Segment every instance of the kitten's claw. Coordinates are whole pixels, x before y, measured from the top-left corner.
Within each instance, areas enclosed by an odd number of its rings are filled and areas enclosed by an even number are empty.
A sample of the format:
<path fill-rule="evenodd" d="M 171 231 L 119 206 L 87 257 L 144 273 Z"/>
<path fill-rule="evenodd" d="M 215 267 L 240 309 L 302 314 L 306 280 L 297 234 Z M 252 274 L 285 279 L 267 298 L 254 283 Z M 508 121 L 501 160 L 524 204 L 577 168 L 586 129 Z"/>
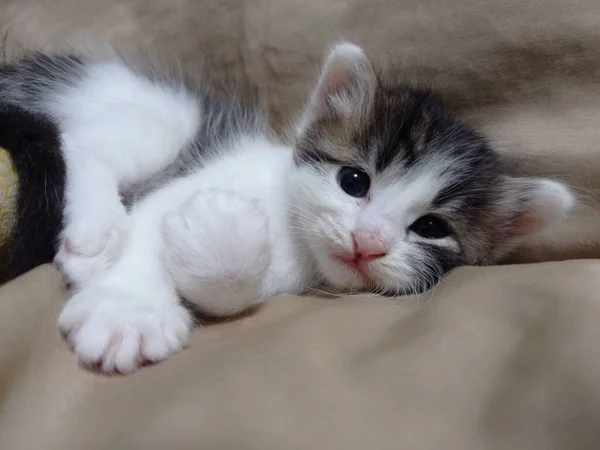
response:
<path fill-rule="evenodd" d="M 160 361 L 184 348 L 188 340 L 193 321 L 190 312 L 174 299 L 165 299 L 165 301 L 148 301 L 136 300 L 126 293 L 112 289 L 90 288 L 75 294 L 66 304 L 58 320 L 58 328 L 82 364 L 93 367 L 104 373 L 131 373 L 150 363 Z"/>
<path fill-rule="evenodd" d="M 89 281 L 103 273 L 109 268 L 119 255 L 124 241 L 127 229 L 127 216 L 123 208 L 115 210 L 113 214 L 102 217 L 91 217 L 69 223 L 63 232 L 59 248 L 54 260 L 67 282 L 79 285 Z"/>
<path fill-rule="evenodd" d="M 262 285 L 271 260 L 267 217 L 258 201 L 232 192 L 217 190 L 209 190 L 196 193 L 183 203 L 179 210 L 166 215 L 163 224 L 163 235 L 165 242 L 165 262 L 182 297 L 194 304 L 205 313 L 222 316 L 235 314 L 245 309 L 260 299 Z"/>

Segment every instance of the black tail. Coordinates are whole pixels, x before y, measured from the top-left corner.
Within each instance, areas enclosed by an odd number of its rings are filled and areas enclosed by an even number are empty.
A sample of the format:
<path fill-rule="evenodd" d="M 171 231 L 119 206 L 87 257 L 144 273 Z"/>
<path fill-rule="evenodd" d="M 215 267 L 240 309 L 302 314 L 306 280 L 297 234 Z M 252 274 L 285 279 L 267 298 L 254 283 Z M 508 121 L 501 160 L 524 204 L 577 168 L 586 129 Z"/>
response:
<path fill-rule="evenodd" d="M 60 136 L 57 126 L 47 117 L 26 111 L 17 106 L 0 104 L 0 144 L 10 155 L 19 180 L 15 219 L 11 238 L 5 249 L 4 261 L 0 261 L 0 282 L 6 281 L 22 274 L 41 264 L 51 262 L 55 256 L 57 239 L 61 230 L 66 176 L 66 166 L 60 146 Z"/>

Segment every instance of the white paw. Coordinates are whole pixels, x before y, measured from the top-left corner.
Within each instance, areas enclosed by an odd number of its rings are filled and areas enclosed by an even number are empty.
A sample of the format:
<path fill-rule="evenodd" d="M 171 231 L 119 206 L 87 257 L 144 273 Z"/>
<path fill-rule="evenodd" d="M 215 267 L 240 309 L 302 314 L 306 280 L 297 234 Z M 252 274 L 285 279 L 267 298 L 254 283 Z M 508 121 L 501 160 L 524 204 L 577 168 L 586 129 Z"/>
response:
<path fill-rule="evenodd" d="M 105 373 L 131 373 L 150 362 L 157 362 L 182 349 L 188 340 L 193 321 L 190 312 L 179 303 L 176 298 L 168 298 L 163 301 L 156 299 L 135 299 L 126 293 L 115 289 L 94 287 L 75 294 L 66 304 L 58 319 L 58 328 L 67 341 L 82 364 L 94 367 Z"/>
<path fill-rule="evenodd" d="M 95 215 L 81 220 L 73 221 L 67 225 L 62 234 L 59 249 L 55 257 L 54 261 L 63 274 L 67 282 L 77 285 L 87 282 L 105 272 L 112 264 L 119 255 L 127 232 L 127 214 L 120 204 L 112 213 L 101 216 Z"/>
<path fill-rule="evenodd" d="M 231 315 L 240 312 L 259 300 L 263 281 L 271 261 L 268 222 L 267 217 L 258 201 L 228 191 L 211 190 L 198 192 L 185 201 L 178 211 L 167 214 L 164 219 L 163 232 L 165 243 L 165 262 L 181 296 L 206 313 L 222 316 Z"/>

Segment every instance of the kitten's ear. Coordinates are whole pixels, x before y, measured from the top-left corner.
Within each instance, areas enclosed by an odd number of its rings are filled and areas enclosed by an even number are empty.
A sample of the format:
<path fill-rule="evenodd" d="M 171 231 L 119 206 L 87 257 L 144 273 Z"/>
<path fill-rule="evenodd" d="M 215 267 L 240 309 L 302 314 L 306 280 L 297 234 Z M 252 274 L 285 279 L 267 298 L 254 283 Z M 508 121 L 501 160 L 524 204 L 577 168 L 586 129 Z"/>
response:
<path fill-rule="evenodd" d="M 324 64 L 317 86 L 313 92 L 303 117 L 301 129 L 314 120 L 325 117 L 334 117 L 349 118 L 356 114 L 364 114 L 373 100 L 377 84 L 377 78 L 371 63 L 361 48 L 353 44 L 347 43 L 342 43 L 336 45 L 329 54 Z"/>
<path fill-rule="evenodd" d="M 522 178 L 506 177 L 502 182 L 502 200 L 501 207 L 503 216 L 506 221 L 505 236 L 509 244 L 516 243 L 524 238 L 537 232 L 549 225 L 565 217 L 575 204 L 575 197 L 565 184 L 547 179 L 535 178 Z"/>

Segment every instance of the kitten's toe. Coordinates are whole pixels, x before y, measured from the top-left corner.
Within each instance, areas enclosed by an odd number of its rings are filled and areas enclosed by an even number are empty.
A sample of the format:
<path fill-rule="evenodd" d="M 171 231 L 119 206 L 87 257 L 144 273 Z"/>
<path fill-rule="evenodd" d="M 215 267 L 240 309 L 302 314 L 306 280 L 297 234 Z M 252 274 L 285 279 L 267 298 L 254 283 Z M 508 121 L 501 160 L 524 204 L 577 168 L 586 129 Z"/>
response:
<path fill-rule="evenodd" d="M 136 371 L 148 362 L 158 362 L 183 349 L 188 340 L 192 324 L 192 317 L 188 310 L 173 299 L 162 301 L 150 300 L 145 302 L 115 290 L 94 288 L 81 291 L 68 301 L 58 319 L 58 329 L 65 338 L 81 363 L 86 366 L 94 367 L 105 373 L 130 373 Z"/>

